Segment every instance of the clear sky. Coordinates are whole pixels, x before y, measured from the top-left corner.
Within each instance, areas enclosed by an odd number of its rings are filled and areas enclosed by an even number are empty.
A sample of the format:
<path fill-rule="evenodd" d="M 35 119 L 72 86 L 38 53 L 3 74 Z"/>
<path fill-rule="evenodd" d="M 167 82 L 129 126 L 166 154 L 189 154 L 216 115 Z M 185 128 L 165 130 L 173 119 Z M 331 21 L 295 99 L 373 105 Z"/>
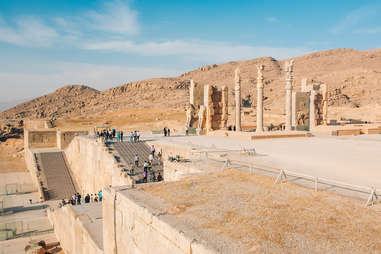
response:
<path fill-rule="evenodd" d="M 82 0 L 0 0 L 0 102 L 31 98 L 50 92 L 66 84 L 84 84 L 102 90 L 131 81 L 153 77 L 175 76 L 203 65 L 268 56 L 279 58 L 298 56 L 309 52 L 327 49 L 338 48 L 373 49 L 381 47 L 381 1 L 340 0 L 298 1 L 273 0 L 269 1 L 182 0 L 112 0 L 108 1 Z"/>

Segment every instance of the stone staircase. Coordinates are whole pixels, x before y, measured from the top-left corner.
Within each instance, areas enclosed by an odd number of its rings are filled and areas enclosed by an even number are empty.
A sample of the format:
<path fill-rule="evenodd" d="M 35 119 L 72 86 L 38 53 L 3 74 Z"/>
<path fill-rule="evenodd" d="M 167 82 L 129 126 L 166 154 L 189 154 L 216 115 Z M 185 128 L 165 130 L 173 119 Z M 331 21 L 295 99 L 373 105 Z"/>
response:
<path fill-rule="evenodd" d="M 144 161 L 148 161 L 148 158 L 151 152 L 151 148 L 147 143 L 143 141 L 135 143 L 127 142 L 114 142 L 109 145 L 112 149 L 117 151 L 120 156 L 121 162 L 126 165 L 128 169 L 133 169 L 134 174 L 131 174 L 138 183 L 142 180 L 143 168 Z M 163 176 L 163 170 L 162 161 L 159 166 L 159 163 L 157 159 L 157 155 L 158 151 L 156 151 L 154 161 L 153 159 L 152 168 L 156 175 L 159 171 Z M 139 157 L 139 167 L 135 167 L 135 157 L 137 153 Z"/>
<path fill-rule="evenodd" d="M 60 151 L 61 152 L 52 152 L 36 153 L 35 156 L 37 162 L 37 166 L 40 170 L 41 174 L 41 185 L 46 189 L 45 194 L 45 200 L 57 200 L 66 199 L 70 198 L 73 194 L 77 192 L 72 178 L 70 174 L 64 153 Z"/>

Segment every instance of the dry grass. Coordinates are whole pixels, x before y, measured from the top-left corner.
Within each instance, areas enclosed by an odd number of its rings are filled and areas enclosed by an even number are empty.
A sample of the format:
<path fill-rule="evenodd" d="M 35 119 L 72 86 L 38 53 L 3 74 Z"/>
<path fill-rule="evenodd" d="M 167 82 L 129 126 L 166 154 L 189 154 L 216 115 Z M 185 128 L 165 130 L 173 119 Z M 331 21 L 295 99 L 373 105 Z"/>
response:
<path fill-rule="evenodd" d="M 173 214 L 193 225 L 197 228 L 202 228 L 205 232 L 210 231 L 220 236 L 224 236 L 244 246 L 249 253 L 381 253 L 381 239 L 377 237 L 381 232 L 381 226 L 378 222 L 381 218 L 381 214 L 373 209 L 363 207 L 364 202 L 322 192 L 316 192 L 288 183 L 274 186 L 272 178 L 250 174 L 232 169 L 217 174 L 187 178 L 183 181 L 153 185 L 148 187 L 144 187 L 144 191 L 151 195 L 159 197 L 172 206 L 168 213 Z"/>

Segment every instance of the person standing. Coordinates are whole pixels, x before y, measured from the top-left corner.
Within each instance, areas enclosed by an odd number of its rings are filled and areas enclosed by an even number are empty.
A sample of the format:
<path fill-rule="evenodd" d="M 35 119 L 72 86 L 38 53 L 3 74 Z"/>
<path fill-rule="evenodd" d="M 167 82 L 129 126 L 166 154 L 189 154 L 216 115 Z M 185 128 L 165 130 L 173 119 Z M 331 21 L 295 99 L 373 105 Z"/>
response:
<path fill-rule="evenodd" d="M 164 136 L 167 136 L 167 130 L 165 126 L 163 130 Z"/>
<path fill-rule="evenodd" d="M 187 125 L 185 131 L 187 137 L 189 134 L 189 129 Z"/>
<path fill-rule="evenodd" d="M 168 138 L 170 135 L 170 129 L 168 127 L 167 134 Z"/>
<path fill-rule="evenodd" d="M 121 142 L 123 142 L 123 131 L 120 132 Z"/>
<path fill-rule="evenodd" d="M 130 134 L 130 142 L 133 143 L 134 139 L 134 135 L 132 131 Z"/>
<path fill-rule="evenodd" d="M 99 202 L 102 202 L 103 196 L 102 191 L 101 189 L 98 193 L 99 198 Z"/>
<path fill-rule="evenodd" d="M 137 134 L 137 142 L 140 142 L 140 132 L 138 130 L 136 136 Z"/>
<path fill-rule="evenodd" d="M 156 150 L 153 144 L 151 147 L 151 153 L 154 159 L 155 156 L 155 152 Z"/>

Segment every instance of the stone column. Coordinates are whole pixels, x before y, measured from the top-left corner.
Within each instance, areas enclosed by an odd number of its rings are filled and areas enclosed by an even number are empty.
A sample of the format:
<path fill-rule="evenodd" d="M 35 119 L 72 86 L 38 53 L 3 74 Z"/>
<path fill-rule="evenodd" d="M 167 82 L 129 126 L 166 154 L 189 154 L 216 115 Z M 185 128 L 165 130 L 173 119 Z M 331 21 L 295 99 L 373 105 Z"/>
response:
<path fill-rule="evenodd" d="M 322 108 L 323 114 L 323 122 L 322 124 L 326 126 L 327 124 L 328 126 L 328 93 L 326 84 L 322 84 L 321 86 L 323 105 L 323 110 Z"/>
<path fill-rule="evenodd" d="M 204 88 L 204 105 L 206 113 L 205 131 L 208 132 L 212 130 L 212 117 L 214 113 L 213 105 L 212 100 L 212 86 L 208 85 L 205 85 Z"/>
<path fill-rule="evenodd" d="M 235 71 L 235 125 L 236 131 L 241 131 L 241 88 L 240 84 L 241 82 L 240 75 L 240 71 L 238 67 Z"/>
<path fill-rule="evenodd" d="M 310 98 L 309 115 L 309 131 L 311 131 L 315 126 L 315 92 L 316 91 L 312 90 L 310 92 Z"/>
<path fill-rule="evenodd" d="M 296 117 L 297 119 L 296 110 L 296 92 L 292 92 L 292 115 L 291 113 L 292 117 L 291 122 L 292 127 L 296 128 Z"/>
<path fill-rule="evenodd" d="M 285 111 L 286 115 L 285 124 L 285 131 L 290 131 L 291 129 L 291 122 L 292 102 L 291 104 L 292 98 L 292 92 L 293 72 L 293 60 L 290 61 L 285 63 L 286 75 L 286 87 L 285 85 L 286 93 L 286 106 Z"/>
<path fill-rule="evenodd" d="M 223 86 L 222 89 L 222 121 L 221 128 L 226 129 L 227 125 L 228 117 L 228 88 L 225 86 Z"/>
<path fill-rule="evenodd" d="M 258 73 L 257 80 L 257 115 L 256 128 L 256 132 L 263 132 L 263 87 L 264 89 L 263 80 L 264 80 L 262 71 L 264 68 L 264 66 L 262 65 L 258 65 L 260 66 L 257 66 Z"/>
<path fill-rule="evenodd" d="M 189 101 L 190 105 L 194 105 L 195 101 L 194 96 L 195 84 L 193 80 L 190 80 L 189 95 Z"/>

